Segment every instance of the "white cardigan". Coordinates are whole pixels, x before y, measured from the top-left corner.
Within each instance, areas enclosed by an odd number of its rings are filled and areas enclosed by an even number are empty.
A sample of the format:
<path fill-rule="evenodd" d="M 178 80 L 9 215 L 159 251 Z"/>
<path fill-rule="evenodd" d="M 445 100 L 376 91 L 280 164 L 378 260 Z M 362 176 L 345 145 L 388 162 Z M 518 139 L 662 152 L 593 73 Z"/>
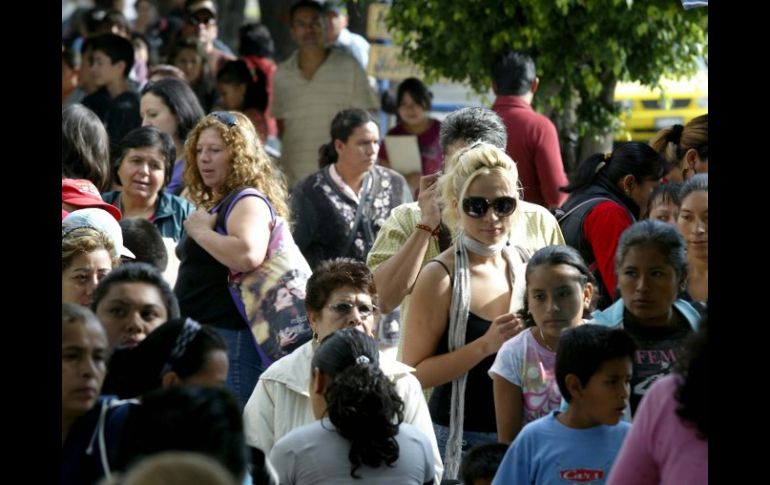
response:
<path fill-rule="evenodd" d="M 315 418 L 313 414 L 309 394 L 311 367 L 314 350 L 312 341 L 303 345 L 274 363 L 261 375 L 257 385 L 244 409 L 244 428 L 247 443 L 261 450 L 268 456 L 276 441 L 297 427 L 313 422 Z M 380 368 L 395 383 L 398 394 L 404 402 L 404 421 L 424 432 L 430 441 L 434 457 L 436 479 L 434 483 L 439 483 L 444 468 L 438 449 L 434 431 L 427 404 L 420 383 L 412 373 L 414 369 L 400 362 L 388 358 L 380 352 Z"/>

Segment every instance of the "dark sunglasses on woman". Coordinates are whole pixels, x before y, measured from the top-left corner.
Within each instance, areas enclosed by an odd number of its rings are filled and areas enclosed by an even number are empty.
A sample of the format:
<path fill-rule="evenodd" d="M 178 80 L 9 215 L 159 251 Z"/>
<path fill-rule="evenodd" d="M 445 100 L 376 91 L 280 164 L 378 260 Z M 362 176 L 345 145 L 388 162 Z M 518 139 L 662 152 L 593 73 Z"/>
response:
<path fill-rule="evenodd" d="M 468 197 L 463 199 L 462 204 L 462 209 L 469 217 L 476 218 L 481 218 L 485 216 L 491 206 L 498 217 L 506 217 L 511 215 L 516 208 L 517 204 L 515 198 L 508 196 L 502 196 L 491 201 L 482 197 Z"/>

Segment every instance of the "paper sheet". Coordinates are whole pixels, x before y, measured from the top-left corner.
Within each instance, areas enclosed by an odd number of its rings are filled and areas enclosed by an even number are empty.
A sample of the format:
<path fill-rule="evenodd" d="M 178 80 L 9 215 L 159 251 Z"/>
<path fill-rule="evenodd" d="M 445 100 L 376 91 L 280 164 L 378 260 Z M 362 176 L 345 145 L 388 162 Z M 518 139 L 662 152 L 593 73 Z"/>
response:
<path fill-rule="evenodd" d="M 385 143 L 391 168 L 402 174 L 407 174 L 415 172 L 421 173 L 422 166 L 418 143 L 416 135 L 390 135 L 385 137 Z"/>

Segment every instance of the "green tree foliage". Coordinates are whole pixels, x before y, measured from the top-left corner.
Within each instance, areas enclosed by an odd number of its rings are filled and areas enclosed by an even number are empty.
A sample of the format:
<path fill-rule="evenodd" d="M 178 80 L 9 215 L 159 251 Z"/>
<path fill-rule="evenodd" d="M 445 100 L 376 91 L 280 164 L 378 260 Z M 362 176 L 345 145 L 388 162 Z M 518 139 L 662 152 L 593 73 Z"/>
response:
<path fill-rule="evenodd" d="M 679 0 L 395 0 L 386 20 L 397 46 L 401 44 L 405 57 L 425 70 L 428 80 L 444 78 L 467 83 L 482 93 L 490 86 L 490 67 L 499 55 L 511 48 L 526 51 L 533 55 L 541 82 L 540 94 L 535 100 L 553 107 L 558 113 L 570 105 L 576 109 L 577 133 L 582 137 L 606 133 L 613 128 L 618 113 L 613 101 L 617 81 L 635 81 L 654 86 L 661 77 L 693 74 L 696 69 L 696 58 L 708 55 L 704 51 L 708 21 L 707 8 L 684 10 Z"/>

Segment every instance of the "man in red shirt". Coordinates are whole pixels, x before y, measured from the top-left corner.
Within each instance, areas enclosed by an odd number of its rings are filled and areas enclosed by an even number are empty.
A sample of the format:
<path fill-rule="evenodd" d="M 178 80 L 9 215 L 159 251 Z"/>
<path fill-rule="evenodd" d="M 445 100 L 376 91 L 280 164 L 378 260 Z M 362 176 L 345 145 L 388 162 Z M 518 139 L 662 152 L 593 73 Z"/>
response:
<path fill-rule="evenodd" d="M 523 187 L 523 199 L 549 208 L 560 207 L 567 197 L 566 193 L 560 192 L 559 188 L 567 185 L 568 181 L 563 167 L 557 131 L 553 123 L 546 117 L 534 111 L 531 106 L 532 99 L 539 86 L 533 59 L 525 53 L 510 51 L 501 57 L 492 68 L 492 87 L 496 97 L 492 108 L 503 120 L 508 135 L 507 152 L 517 164 L 520 180 Z"/>

